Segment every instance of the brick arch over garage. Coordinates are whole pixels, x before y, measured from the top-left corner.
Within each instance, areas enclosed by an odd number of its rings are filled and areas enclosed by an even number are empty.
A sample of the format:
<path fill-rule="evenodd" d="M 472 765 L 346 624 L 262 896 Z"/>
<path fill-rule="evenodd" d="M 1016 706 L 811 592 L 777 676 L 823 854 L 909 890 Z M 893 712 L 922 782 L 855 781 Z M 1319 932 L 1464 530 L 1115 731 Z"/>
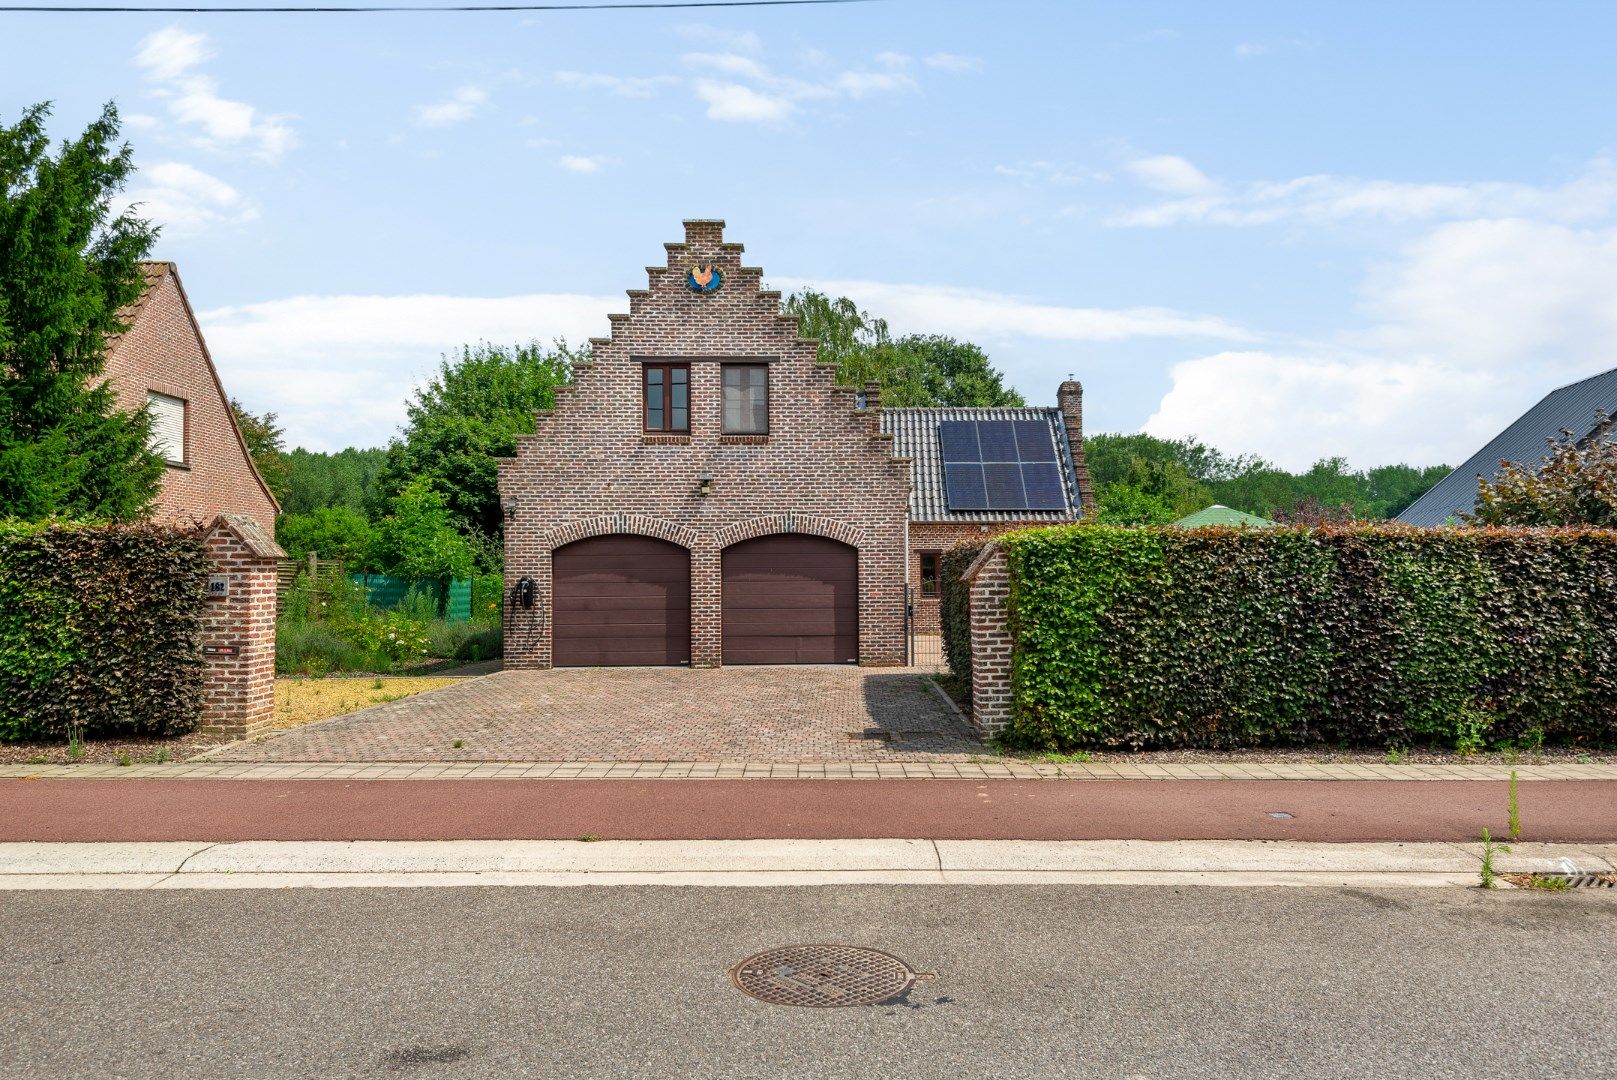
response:
<path fill-rule="evenodd" d="M 696 549 L 699 545 L 696 531 L 688 527 L 660 519 L 635 514 L 611 514 L 576 520 L 555 527 L 542 534 L 541 547 L 547 551 L 587 538 L 613 534 L 633 534 L 671 542 L 689 550 Z"/>
<path fill-rule="evenodd" d="M 714 546 L 721 551 L 740 542 L 772 534 L 799 533 L 830 539 L 857 549 L 864 547 L 866 540 L 866 531 L 862 528 L 831 518 L 804 514 L 786 513 L 755 518 L 733 524 L 718 531 L 714 537 Z"/>

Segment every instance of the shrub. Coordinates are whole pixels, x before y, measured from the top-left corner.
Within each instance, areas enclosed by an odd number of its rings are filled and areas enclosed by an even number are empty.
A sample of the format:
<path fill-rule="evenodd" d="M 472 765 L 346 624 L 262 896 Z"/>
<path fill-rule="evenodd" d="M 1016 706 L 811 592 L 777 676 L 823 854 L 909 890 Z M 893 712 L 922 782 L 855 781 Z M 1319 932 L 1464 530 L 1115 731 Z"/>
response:
<path fill-rule="evenodd" d="M 1027 531 L 1003 538 L 1011 570 L 1014 712 L 1009 739 L 1046 748 L 1074 745 L 1223 747 L 1327 740 L 1366 745 L 1438 743 L 1474 748 L 1486 742 L 1611 742 L 1617 735 L 1617 623 L 1608 616 L 1617 604 L 1617 532 L 1590 530 L 1428 530 L 1350 525 L 1317 529 L 1134 529 L 1080 525 Z"/>
<path fill-rule="evenodd" d="M 0 521 L 0 739 L 67 738 L 71 727 L 93 734 L 170 734 L 193 730 L 201 715 L 203 662 L 200 647 L 205 582 L 211 566 L 200 535 L 147 524 L 115 525 L 57 524 L 34 525 Z"/>
<path fill-rule="evenodd" d="M 472 623 L 473 630 L 460 645 L 455 654 L 456 659 L 471 662 L 476 662 L 501 658 L 503 651 L 503 627 L 498 623 Z"/>
<path fill-rule="evenodd" d="M 277 625 L 276 646 L 276 670 L 280 673 L 323 675 L 333 671 L 355 671 L 372 669 L 377 666 L 372 656 L 344 640 L 326 624 L 315 622 L 283 622 Z"/>
<path fill-rule="evenodd" d="M 969 591 L 961 576 L 978 556 L 986 545 L 986 541 L 960 542 L 942 556 L 939 567 L 940 625 L 944 652 L 951 672 L 969 685 L 971 677 L 971 656 L 969 606 Z"/>

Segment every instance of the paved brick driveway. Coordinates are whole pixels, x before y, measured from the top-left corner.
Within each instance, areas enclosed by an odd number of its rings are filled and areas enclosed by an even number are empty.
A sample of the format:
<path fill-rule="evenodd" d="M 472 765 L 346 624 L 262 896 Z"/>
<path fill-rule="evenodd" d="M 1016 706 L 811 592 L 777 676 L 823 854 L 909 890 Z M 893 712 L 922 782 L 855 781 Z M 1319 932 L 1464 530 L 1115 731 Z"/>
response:
<path fill-rule="evenodd" d="M 961 761 L 984 751 L 967 726 L 929 684 L 922 670 L 810 667 L 737 667 L 712 670 L 641 668 L 505 671 L 293 730 L 260 743 L 233 744 L 207 756 L 214 761 L 635 761 L 846 762 Z"/>

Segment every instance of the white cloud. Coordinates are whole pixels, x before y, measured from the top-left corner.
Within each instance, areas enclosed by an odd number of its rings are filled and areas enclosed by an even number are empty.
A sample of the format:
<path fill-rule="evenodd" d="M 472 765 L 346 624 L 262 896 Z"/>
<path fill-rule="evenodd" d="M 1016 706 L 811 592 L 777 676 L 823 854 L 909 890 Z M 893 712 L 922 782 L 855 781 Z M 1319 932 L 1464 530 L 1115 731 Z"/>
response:
<path fill-rule="evenodd" d="M 713 120 L 748 122 L 779 122 L 789 116 L 794 107 L 792 102 L 783 97 L 769 95 L 740 84 L 703 79 L 696 82 L 695 91 L 699 99 L 707 104 L 707 116 Z"/>
<path fill-rule="evenodd" d="M 1269 51 L 1268 46 L 1258 43 L 1239 43 L 1234 50 L 1236 57 L 1247 58 L 1265 54 Z"/>
<path fill-rule="evenodd" d="M 324 450 L 384 444 L 404 418 L 404 404 L 409 391 L 434 369 L 441 355 L 472 341 L 521 342 L 565 337 L 576 342 L 606 331 L 606 314 L 623 308 L 623 298 L 574 294 L 539 294 L 484 298 L 425 294 L 389 296 L 304 296 L 204 311 L 198 316 L 226 384 L 256 408 L 278 411 L 285 425 L 289 444 Z"/>
<path fill-rule="evenodd" d="M 731 51 L 750 52 L 760 51 L 762 47 L 761 40 L 757 34 L 749 31 L 735 31 L 699 24 L 686 24 L 675 27 L 676 33 L 689 40 L 700 41 L 718 45 Z"/>
<path fill-rule="evenodd" d="M 1110 309 L 1042 304 L 1011 296 L 949 286 L 881 283 L 865 281 L 804 281 L 787 278 L 787 288 L 812 287 L 831 294 L 853 297 L 860 306 L 882 314 L 897 332 L 943 333 L 975 339 L 1001 339 L 1019 337 L 1072 341 L 1109 342 L 1141 337 L 1198 338 L 1249 343 L 1257 337 L 1242 327 L 1219 318 L 1153 307 Z"/>
<path fill-rule="evenodd" d="M 1544 186 L 1502 181 L 1412 182 L 1315 175 L 1274 182 L 1263 181 L 1221 189 L 1208 180 L 1206 189 L 1182 192 L 1186 196 L 1114 215 L 1108 223 L 1116 226 L 1161 227 L 1184 223 L 1247 226 L 1293 221 L 1319 225 L 1356 220 L 1403 222 L 1491 217 L 1530 217 L 1562 222 L 1597 221 L 1617 209 L 1617 164 L 1601 159 L 1591 162 L 1580 175 L 1560 185 Z M 1200 172 L 1183 159 L 1162 156 L 1142 161 L 1174 161 L 1201 177 Z M 1151 187 L 1157 177 L 1140 176 Z"/>
<path fill-rule="evenodd" d="M 487 90 L 475 85 L 465 85 L 458 88 L 445 100 L 430 104 L 416 106 L 416 123 L 426 127 L 440 127 L 449 126 L 467 121 L 479 114 L 487 104 L 488 97 Z"/>
<path fill-rule="evenodd" d="M 137 204 L 138 215 L 162 226 L 165 240 L 193 236 L 254 220 L 259 215 L 253 203 L 228 183 L 187 164 L 175 162 L 163 162 L 142 169 L 137 175 L 136 184 L 126 195 L 126 203 Z"/>
<path fill-rule="evenodd" d="M 177 27 L 167 27 L 149 35 L 141 41 L 136 56 L 135 63 L 146 70 L 149 78 L 164 81 L 179 79 L 214 55 L 208 47 L 205 35 L 187 32 Z"/>
<path fill-rule="evenodd" d="M 667 76 L 645 77 L 628 77 L 597 73 L 586 73 L 570 71 L 558 71 L 555 76 L 556 80 L 564 85 L 587 90 L 604 90 L 619 96 L 631 98 L 646 98 L 651 96 L 661 87 L 679 80 Z"/>
<path fill-rule="evenodd" d="M 852 71 L 843 73 L 836 78 L 834 85 L 840 91 L 853 98 L 859 98 L 878 93 L 907 92 L 917 90 L 917 83 L 910 76 L 894 72 L 874 72 Z"/>
<path fill-rule="evenodd" d="M 914 60 L 909 55 L 890 50 L 877 53 L 874 58 L 878 64 L 893 69 L 903 69 L 909 67 Z"/>
<path fill-rule="evenodd" d="M 1341 453 L 1355 464 L 1461 462 L 1549 390 L 1611 367 L 1617 354 L 1617 227 L 1576 229 L 1558 223 L 1507 219 L 1445 223 L 1406 247 L 1396 261 L 1373 272 L 1361 290 L 1370 326 L 1331 343 L 1278 351 L 1218 353 L 1185 361 L 1171 368 L 1172 386 L 1145 429 L 1163 436 L 1197 435 L 1229 451 L 1255 451 L 1289 468 L 1303 467 L 1322 456 Z"/>
<path fill-rule="evenodd" d="M 1201 194 L 1212 190 L 1216 185 L 1204 174 L 1184 158 L 1172 155 L 1155 155 L 1136 159 L 1127 163 L 1124 168 L 1143 184 L 1151 189 L 1179 195 Z"/>
<path fill-rule="evenodd" d="M 943 52 L 928 55 L 923 62 L 928 66 L 945 72 L 958 73 L 974 72 L 982 69 L 983 63 L 980 58 Z"/>
<path fill-rule="evenodd" d="M 193 145 L 217 152 L 243 150 L 262 159 L 273 160 L 298 143 L 289 116 L 264 114 L 250 104 L 220 96 L 217 80 L 196 70 L 212 56 L 205 35 L 188 33 L 174 26 L 154 32 L 141 40 L 134 63 L 144 70 L 156 96 L 165 101 L 171 121 L 192 132 Z"/>
<path fill-rule="evenodd" d="M 596 156 L 570 155 L 562 155 L 559 159 L 559 163 L 565 170 L 579 174 L 592 174 L 598 172 L 602 166 L 608 163 L 608 158 Z"/>
<path fill-rule="evenodd" d="M 1492 420 L 1478 420 L 1499 403 L 1499 381 L 1428 359 L 1412 361 L 1245 351 L 1217 353 L 1180 363 L 1171 368 L 1172 386 L 1143 430 L 1167 438 L 1194 435 L 1228 452 L 1252 452 L 1291 470 L 1305 469 L 1320 457 L 1341 455 L 1359 467 L 1401 460 L 1419 464 L 1461 460 L 1499 429 Z"/>
<path fill-rule="evenodd" d="M 752 58 L 733 53 L 687 53 L 680 58 L 686 65 L 726 76 L 764 81 L 770 78 L 768 71 L 757 61 Z"/>

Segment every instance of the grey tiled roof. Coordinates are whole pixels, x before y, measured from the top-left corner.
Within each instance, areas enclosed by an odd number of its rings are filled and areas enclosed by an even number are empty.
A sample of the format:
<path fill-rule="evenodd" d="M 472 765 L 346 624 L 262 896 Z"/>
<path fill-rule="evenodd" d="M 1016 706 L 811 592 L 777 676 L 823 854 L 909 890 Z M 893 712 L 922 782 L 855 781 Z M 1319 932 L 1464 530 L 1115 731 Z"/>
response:
<path fill-rule="evenodd" d="M 1568 429 L 1581 439 L 1595 428 L 1597 410 L 1617 415 L 1617 368 L 1553 391 L 1398 516 L 1397 520 L 1413 525 L 1440 526 L 1475 508 L 1479 475 L 1493 479 L 1498 474 L 1500 461 L 1537 462 L 1547 454 L 1547 440 Z"/>
<path fill-rule="evenodd" d="M 881 410 L 881 430 L 894 436 L 894 456 L 911 458 L 913 486 L 910 501 L 910 521 L 917 522 L 1002 523 L 1011 522 L 1048 523 L 1076 520 L 1079 501 L 1075 485 L 1073 461 L 1060 410 L 1052 407 L 996 408 L 902 408 Z M 1063 511 L 985 511 L 949 512 L 936 425 L 949 420 L 1042 420 L 1051 427 L 1061 469 L 1067 508 Z"/>

